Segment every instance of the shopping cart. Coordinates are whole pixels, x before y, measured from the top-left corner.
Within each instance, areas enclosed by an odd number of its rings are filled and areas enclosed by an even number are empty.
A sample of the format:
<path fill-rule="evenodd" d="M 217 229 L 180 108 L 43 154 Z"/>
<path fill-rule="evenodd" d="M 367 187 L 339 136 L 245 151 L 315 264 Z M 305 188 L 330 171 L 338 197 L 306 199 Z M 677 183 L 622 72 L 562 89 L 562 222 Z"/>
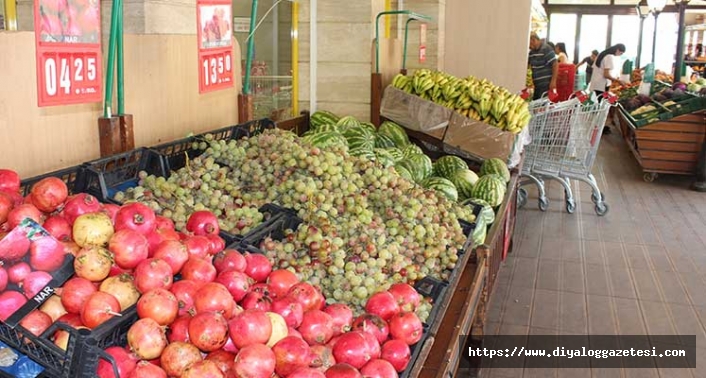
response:
<path fill-rule="evenodd" d="M 611 95 L 591 101 L 581 93 L 564 102 L 554 103 L 545 98 L 530 102 L 530 110 L 533 116 L 528 127 L 533 142 L 525 147 L 525 160 L 522 172 L 523 181 L 519 185 L 536 184 L 539 196 L 538 201 L 540 210 L 545 211 L 548 206 L 544 181 L 549 178 L 557 181 L 564 187 L 566 208 L 569 213 L 575 212 L 576 205 L 569 180 L 574 179 L 587 183 L 592 188 L 592 200 L 595 205 L 595 211 L 600 217 L 608 212 L 608 206 L 591 171 L 600 142 L 602 132 L 610 107 L 614 105 L 616 99 Z M 527 203 L 527 190 L 521 187 L 518 192 L 518 200 L 520 207 Z"/>

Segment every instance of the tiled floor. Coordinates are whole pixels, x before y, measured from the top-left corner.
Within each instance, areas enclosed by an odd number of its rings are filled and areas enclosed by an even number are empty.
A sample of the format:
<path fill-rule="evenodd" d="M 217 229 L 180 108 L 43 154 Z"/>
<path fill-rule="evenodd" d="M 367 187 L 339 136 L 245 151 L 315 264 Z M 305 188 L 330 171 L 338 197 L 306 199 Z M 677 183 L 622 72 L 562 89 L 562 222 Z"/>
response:
<path fill-rule="evenodd" d="M 605 217 L 595 216 L 590 189 L 584 184 L 573 184 L 579 207 L 574 215 L 566 213 L 563 202 L 563 191 L 557 183 L 548 184 L 550 207 L 545 213 L 538 210 L 535 190 L 527 186 L 530 196 L 528 204 L 519 212 L 513 252 L 503 264 L 490 304 L 486 334 L 697 334 L 697 369 L 528 369 L 488 369 L 483 372 L 486 377 L 706 377 L 706 195 L 688 190 L 692 179 L 665 175 L 652 183 L 644 183 L 640 169 L 619 135 L 613 134 L 603 137 L 598 159 L 593 171 L 611 209 Z"/>

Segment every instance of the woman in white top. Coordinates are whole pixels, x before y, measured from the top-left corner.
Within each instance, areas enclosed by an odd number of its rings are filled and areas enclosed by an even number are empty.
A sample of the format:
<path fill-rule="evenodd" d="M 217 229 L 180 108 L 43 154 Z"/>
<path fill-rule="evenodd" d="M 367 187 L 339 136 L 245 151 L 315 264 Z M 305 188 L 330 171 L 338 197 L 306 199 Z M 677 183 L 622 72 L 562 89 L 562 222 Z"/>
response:
<path fill-rule="evenodd" d="M 603 93 L 608 92 L 612 81 L 616 81 L 622 84 L 624 83 L 619 78 L 619 63 L 617 57 L 621 56 L 625 51 L 625 46 L 622 44 L 617 44 L 600 53 L 596 59 L 593 66 L 593 72 L 589 86 L 589 90 L 594 91 L 598 97 L 599 102 L 602 98 Z M 610 128 L 605 125 L 603 132 L 605 134 L 610 134 Z"/>
<path fill-rule="evenodd" d="M 563 63 L 569 63 L 567 54 L 565 44 L 561 42 L 559 42 L 554 47 L 556 55 L 557 55 L 558 63 L 562 64 Z"/>

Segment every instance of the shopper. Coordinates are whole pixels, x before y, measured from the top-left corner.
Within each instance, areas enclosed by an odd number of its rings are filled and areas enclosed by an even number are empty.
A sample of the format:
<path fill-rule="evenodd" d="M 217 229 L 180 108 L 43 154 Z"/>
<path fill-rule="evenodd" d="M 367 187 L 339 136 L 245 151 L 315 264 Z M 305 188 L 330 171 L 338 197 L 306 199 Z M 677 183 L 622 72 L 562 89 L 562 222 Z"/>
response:
<path fill-rule="evenodd" d="M 598 50 L 593 50 L 590 56 L 584 58 L 577 66 L 576 68 L 578 72 L 578 70 L 583 64 L 587 65 L 585 70 L 586 74 L 586 85 L 590 84 L 591 79 L 593 70 L 593 65 L 596 59 L 599 54 Z"/>
<path fill-rule="evenodd" d="M 612 80 L 622 84 L 626 84 L 620 80 L 619 75 L 621 66 L 617 58 L 623 54 L 627 48 L 622 44 L 617 44 L 605 50 L 598 55 L 594 63 L 593 68 L 595 71 L 595 75 L 592 75 L 588 90 L 594 91 L 600 100 L 602 95 L 609 90 Z M 605 125 L 603 132 L 605 134 L 610 134 L 610 128 Z"/>
<path fill-rule="evenodd" d="M 532 72 L 532 78 L 534 86 L 534 100 L 541 98 L 546 93 L 556 88 L 556 80 L 558 72 L 558 64 L 555 52 L 549 45 L 541 40 L 534 31 L 530 36 L 529 46 L 530 50 L 528 60 L 528 64 Z"/>
<path fill-rule="evenodd" d="M 560 42 L 555 45 L 554 49 L 557 56 L 558 62 L 560 64 L 565 63 L 569 63 L 565 45 L 563 42 Z"/>

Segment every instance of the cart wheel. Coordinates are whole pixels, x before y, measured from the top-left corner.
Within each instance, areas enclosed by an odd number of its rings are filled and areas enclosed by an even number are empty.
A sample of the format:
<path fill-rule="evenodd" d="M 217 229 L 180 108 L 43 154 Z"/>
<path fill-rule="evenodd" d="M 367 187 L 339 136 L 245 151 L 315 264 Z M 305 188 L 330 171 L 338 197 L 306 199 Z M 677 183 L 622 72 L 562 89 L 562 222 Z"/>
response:
<path fill-rule="evenodd" d="M 576 209 L 576 205 L 574 201 L 567 201 L 566 204 L 566 209 L 569 214 L 573 214 L 574 213 Z"/>
<path fill-rule="evenodd" d="M 528 194 L 526 190 L 527 189 L 521 188 L 518 189 L 517 200 L 517 205 L 518 207 L 522 207 L 526 205 L 528 197 Z"/>
<path fill-rule="evenodd" d="M 548 209 L 548 200 L 545 198 L 540 198 L 538 202 L 538 206 L 540 210 L 544 212 L 545 211 Z"/>
<path fill-rule="evenodd" d="M 657 177 L 658 176 L 657 173 L 651 172 L 653 173 L 645 173 L 643 176 L 643 180 L 646 182 L 650 183 L 654 181 Z"/>
<path fill-rule="evenodd" d="M 608 213 L 609 209 L 609 207 L 607 203 L 602 202 L 600 205 L 596 205 L 595 207 L 595 211 L 598 216 L 603 216 Z"/>
<path fill-rule="evenodd" d="M 592 192 L 591 200 L 595 205 L 598 201 L 598 199 L 594 192 L 593 194 Z M 604 193 L 602 193 L 600 194 L 601 198 L 601 201 L 605 201 L 605 197 Z"/>

